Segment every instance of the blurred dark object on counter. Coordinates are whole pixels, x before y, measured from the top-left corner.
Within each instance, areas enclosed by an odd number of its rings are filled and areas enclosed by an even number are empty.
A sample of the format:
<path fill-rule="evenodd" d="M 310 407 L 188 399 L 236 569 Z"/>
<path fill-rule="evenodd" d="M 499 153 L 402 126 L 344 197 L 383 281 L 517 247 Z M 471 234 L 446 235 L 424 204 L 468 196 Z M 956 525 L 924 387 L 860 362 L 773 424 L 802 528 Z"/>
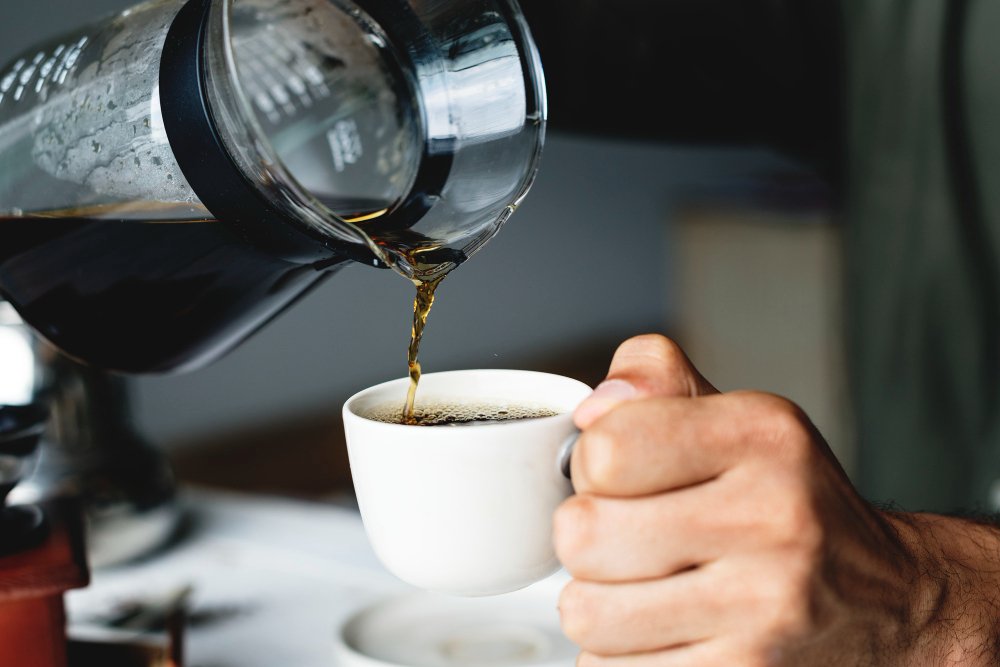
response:
<path fill-rule="evenodd" d="M 183 663 L 172 659 L 169 647 L 156 642 L 143 639 L 135 639 L 128 641 L 71 640 L 69 642 L 68 667 L 182 667 Z"/>
<path fill-rule="evenodd" d="M 79 630 L 74 634 L 71 629 L 68 645 L 68 667 L 184 667 L 184 635 L 188 614 L 187 607 L 192 588 L 186 587 L 163 599 L 136 601 L 124 605 L 117 617 L 106 619 L 102 622 L 103 631 L 96 634 L 91 626 L 91 632 L 81 635 Z"/>

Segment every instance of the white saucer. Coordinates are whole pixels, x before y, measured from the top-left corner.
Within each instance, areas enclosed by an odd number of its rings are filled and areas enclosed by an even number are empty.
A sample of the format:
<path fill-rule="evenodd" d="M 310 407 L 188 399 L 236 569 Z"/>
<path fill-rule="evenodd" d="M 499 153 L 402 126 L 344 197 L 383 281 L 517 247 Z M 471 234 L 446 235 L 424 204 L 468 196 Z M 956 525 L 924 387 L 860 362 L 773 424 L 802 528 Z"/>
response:
<path fill-rule="evenodd" d="M 557 599 L 550 587 L 541 587 L 492 597 L 466 598 L 419 592 L 391 598 L 361 609 L 345 620 L 337 635 L 337 664 L 341 667 L 573 667 L 579 649 L 560 632 Z"/>

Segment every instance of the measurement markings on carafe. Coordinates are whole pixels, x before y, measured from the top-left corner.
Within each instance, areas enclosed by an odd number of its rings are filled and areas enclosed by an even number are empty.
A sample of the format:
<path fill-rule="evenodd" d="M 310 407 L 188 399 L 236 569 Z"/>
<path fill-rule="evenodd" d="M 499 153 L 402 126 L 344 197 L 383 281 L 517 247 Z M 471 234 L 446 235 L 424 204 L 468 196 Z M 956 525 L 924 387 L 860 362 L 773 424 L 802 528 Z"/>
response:
<path fill-rule="evenodd" d="M 0 105 L 9 99 L 13 104 L 22 100 L 25 91 L 33 89 L 35 94 L 44 98 L 47 94 L 50 86 L 63 84 L 76 65 L 83 49 L 90 40 L 86 35 L 74 43 L 67 45 L 58 45 L 50 54 L 46 51 L 40 51 L 30 60 L 23 58 L 14 63 L 10 70 L 0 77 Z"/>
<path fill-rule="evenodd" d="M 279 123 L 286 117 L 294 116 L 299 110 L 311 107 L 316 101 L 329 97 L 331 93 L 321 68 L 323 55 L 310 50 L 279 25 L 274 25 L 267 30 L 255 32 L 236 40 L 235 48 L 242 56 L 240 65 L 253 75 L 244 80 L 248 95 L 260 112 L 272 123 Z"/>

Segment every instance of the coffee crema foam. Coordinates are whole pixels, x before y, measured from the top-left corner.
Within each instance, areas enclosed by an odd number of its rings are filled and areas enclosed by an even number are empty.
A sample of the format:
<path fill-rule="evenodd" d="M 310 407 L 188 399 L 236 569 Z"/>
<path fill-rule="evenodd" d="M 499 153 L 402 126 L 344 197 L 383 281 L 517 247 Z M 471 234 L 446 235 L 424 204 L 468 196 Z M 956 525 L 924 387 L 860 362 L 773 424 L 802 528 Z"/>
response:
<path fill-rule="evenodd" d="M 360 416 L 373 421 L 392 424 L 402 424 L 418 426 L 460 426 L 481 425 L 555 416 L 561 413 L 544 406 L 499 404 L 465 403 L 436 403 L 415 406 L 411 420 L 404 419 L 404 414 L 397 402 L 362 412 Z"/>

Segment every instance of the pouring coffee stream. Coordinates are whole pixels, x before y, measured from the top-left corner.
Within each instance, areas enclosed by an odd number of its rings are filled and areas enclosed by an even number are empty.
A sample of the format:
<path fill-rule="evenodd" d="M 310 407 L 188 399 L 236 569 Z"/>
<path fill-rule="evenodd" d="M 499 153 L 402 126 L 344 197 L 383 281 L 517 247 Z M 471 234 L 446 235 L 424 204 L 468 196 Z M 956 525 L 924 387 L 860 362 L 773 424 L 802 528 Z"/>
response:
<path fill-rule="evenodd" d="M 419 350 L 427 320 L 435 299 L 436 289 L 445 276 L 443 275 L 433 280 L 425 282 L 415 280 L 416 294 L 414 301 L 414 308 L 413 321 L 407 359 L 410 382 L 401 419 L 402 423 L 411 424 L 417 423 L 414 412 L 416 395 L 422 371 L 421 365 L 419 361 Z"/>

